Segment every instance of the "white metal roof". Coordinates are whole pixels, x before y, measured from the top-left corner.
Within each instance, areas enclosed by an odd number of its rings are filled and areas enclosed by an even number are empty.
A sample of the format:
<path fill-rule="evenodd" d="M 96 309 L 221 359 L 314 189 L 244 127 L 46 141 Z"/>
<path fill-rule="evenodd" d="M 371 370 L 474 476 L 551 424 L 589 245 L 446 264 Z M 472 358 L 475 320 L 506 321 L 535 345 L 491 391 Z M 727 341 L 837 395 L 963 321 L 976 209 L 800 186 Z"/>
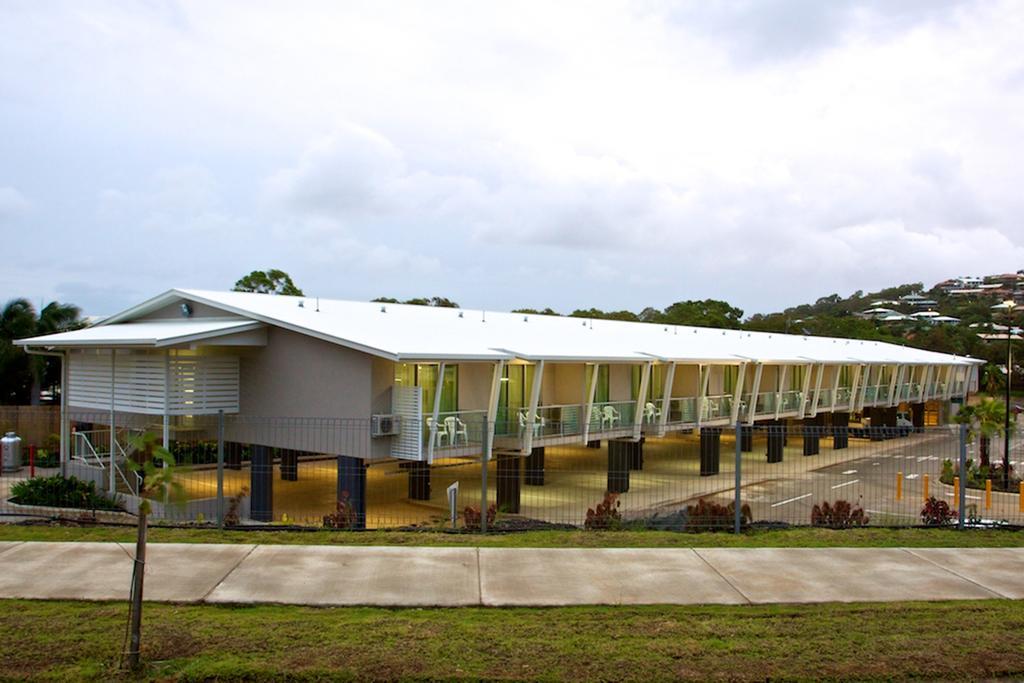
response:
<path fill-rule="evenodd" d="M 937 353 L 881 342 L 669 325 L 392 304 L 386 304 L 247 293 L 175 289 L 107 319 L 96 327 L 65 335 L 88 333 L 97 345 L 106 333 L 111 344 L 124 334 L 120 328 L 135 327 L 130 321 L 185 298 L 255 321 L 267 323 L 394 360 L 530 360 L 616 362 L 668 361 L 737 363 L 748 360 L 783 363 L 850 363 L 961 364 L 978 362 L 973 359 Z M 70 345 L 73 336 L 60 343 L 53 337 L 32 340 L 34 345 Z M 175 324 L 202 322 L 202 318 Z"/>
<path fill-rule="evenodd" d="M 264 325 L 252 320 L 234 318 L 229 320 L 204 318 L 199 319 L 163 320 L 125 323 L 113 325 L 98 325 L 77 330 L 18 340 L 17 344 L 27 346 L 72 347 L 137 346 L 165 347 L 254 329 Z"/>

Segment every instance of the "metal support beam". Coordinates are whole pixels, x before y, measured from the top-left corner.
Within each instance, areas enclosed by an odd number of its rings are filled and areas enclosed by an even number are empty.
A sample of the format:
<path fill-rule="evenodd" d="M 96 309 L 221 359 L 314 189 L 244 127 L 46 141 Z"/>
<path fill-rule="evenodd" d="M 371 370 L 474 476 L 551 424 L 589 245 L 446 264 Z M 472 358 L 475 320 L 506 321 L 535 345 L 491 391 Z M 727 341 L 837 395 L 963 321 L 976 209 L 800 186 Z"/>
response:
<path fill-rule="evenodd" d="M 863 410 L 866 397 L 866 391 L 871 379 L 871 366 L 866 364 L 861 366 L 861 375 L 860 380 L 862 384 L 859 395 L 856 402 L 856 409 L 854 406 L 854 398 L 851 391 L 851 410 Z"/>
<path fill-rule="evenodd" d="M 745 362 L 740 364 L 737 374 L 737 378 L 735 386 L 730 419 L 730 424 L 737 424 L 741 408 L 740 404 L 742 399 L 746 370 L 748 363 Z"/>
<path fill-rule="evenodd" d="M 819 406 L 821 386 L 822 386 L 825 368 L 825 364 L 821 363 L 817 365 L 817 374 L 813 401 L 811 411 L 811 416 L 813 417 L 817 415 Z"/>
<path fill-rule="evenodd" d="M 485 463 L 491 460 L 493 449 L 496 416 L 500 397 L 500 389 L 501 379 L 504 373 L 505 361 L 501 360 L 494 364 L 491 387 L 488 401 L 487 418 L 484 449 L 482 455 Z M 483 516 L 482 523 L 485 523 L 486 513 L 486 505 L 481 508 Z M 487 491 L 484 487 L 484 496 Z"/>
<path fill-rule="evenodd" d="M 590 427 L 593 407 L 599 376 L 599 364 L 595 363 L 592 367 L 592 372 L 589 385 L 587 385 L 586 390 L 584 413 L 584 420 L 582 432 L 582 443 L 586 444 L 589 440 Z"/>
<path fill-rule="evenodd" d="M 446 368 L 446 363 L 442 362 L 439 366 L 438 375 L 435 384 L 435 391 L 432 409 L 432 416 L 427 454 L 427 462 L 432 464 L 436 440 L 439 412 L 443 387 L 444 376 Z"/>
<path fill-rule="evenodd" d="M 531 388 L 530 401 L 528 409 L 526 429 L 524 433 L 524 441 L 522 449 L 523 455 L 529 455 L 533 449 L 534 433 L 537 416 L 537 409 L 541 391 L 545 362 L 542 358 L 534 367 L 533 378 Z"/>
<path fill-rule="evenodd" d="M 756 411 L 757 399 L 763 370 L 763 366 L 759 361 L 756 365 L 751 394 L 751 400 L 746 423 L 753 425 Z"/>
<path fill-rule="evenodd" d="M 115 467 L 116 441 L 115 420 L 115 397 L 116 363 L 116 349 L 111 349 L 110 408 L 109 421 L 110 423 L 108 472 L 109 476 L 108 491 L 112 496 L 116 490 Z"/>
<path fill-rule="evenodd" d="M 659 433 L 664 433 L 669 414 L 675 373 L 677 365 L 674 361 L 668 366 L 664 383 L 663 392 L 663 397 L 661 410 L 661 414 L 659 418 Z"/>
<path fill-rule="evenodd" d="M 775 419 L 778 420 L 782 411 L 782 397 L 788 373 L 788 365 L 781 365 L 781 372 L 777 371 L 776 399 L 775 414 Z"/>
<path fill-rule="evenodd" d="M 932 369 L 930 365 L 925 367 L 919 391 L 918 402 L 923 402 L 927 400 L 927 386 Z"/>
<path fill-rule="evenodd" d="M 887 405 L 891 407 L 897 405 L 895 401 L 895 392 L 898 385 L 899 375 L 902 374 L 902 365 L 892 365 Z"/>
<path fill-rule="evenodd" d="M 842 371 L 845 366 L 838 365 L 834 367 L 834 377 L 831 400 L 830 412 L 835 413 L 838 401 L 837 397 Z M 851 387 L 850 396 L 847 402 L 847 410 L 852 410 L 855 396 L 857 381 L 856 373 L 851 373 Z"/>
<path fill-rule="evenodd" d="M 700 370 L 700 380 L 701 384 L 698 402 L 697 422 L 698 426 L 703 424 L 708 389 L 712 366 L 699 366 Z"/>
<path fill-rule="evenodd" d="M 808 397 L 812 372 L 814 367 L 811 363 L 804 366 L 804 376 L 800 399 L 799 418 L 804 418 L 807 412 L 808 401 Z"/>
<path fill-rule="evenodd" d="M 642 372 L 641 380 L 634 413 L 633 436 L 634 441 L 641 438 L 643 414 L 645 406 L 653 363 L 649 362 L 644 365 Z"/>

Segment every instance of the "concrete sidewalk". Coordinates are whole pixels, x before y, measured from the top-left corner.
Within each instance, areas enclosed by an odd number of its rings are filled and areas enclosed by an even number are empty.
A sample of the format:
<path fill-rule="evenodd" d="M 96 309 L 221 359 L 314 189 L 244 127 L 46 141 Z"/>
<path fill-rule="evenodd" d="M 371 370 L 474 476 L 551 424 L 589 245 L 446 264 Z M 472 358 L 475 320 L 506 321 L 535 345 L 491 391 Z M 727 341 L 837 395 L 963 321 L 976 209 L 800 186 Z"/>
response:
<path fill-rule="evenodd" d="M 449 606 L 537 606 L 615 604 L 743 604 L 921 600 L 1024 599 L 1024 548 L 962 549 L 839 548 L 573 549 L 235 545 L 200 544 L 149 544 L 145 596 L 147 600 L 190 603 L 270 603 L 310 605 Z M 6 543 L 0 543 L 0 598 L 127 600 L 133 546 L 113 543 Z"/>

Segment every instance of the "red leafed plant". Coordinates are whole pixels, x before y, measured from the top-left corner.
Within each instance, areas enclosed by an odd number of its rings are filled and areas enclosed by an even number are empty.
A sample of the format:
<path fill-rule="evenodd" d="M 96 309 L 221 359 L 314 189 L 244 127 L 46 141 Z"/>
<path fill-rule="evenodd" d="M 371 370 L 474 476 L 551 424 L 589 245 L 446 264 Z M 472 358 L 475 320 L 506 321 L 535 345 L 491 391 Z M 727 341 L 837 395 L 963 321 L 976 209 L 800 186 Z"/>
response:
<path fill-rule="evenodd" d="M 342 529 L 352 529 L 356 528 L 357 518 L 357 512 L 351 500 L 348 491 L 342 491 L 337 502 L 335 512 L 328 514 L 323 517 L 323 526 L 327 528 Z"/>
<path fill-rule="evenodd" d="M 733 501 L 727 505 L 723 505 L 712 500 L 711 501 L 701 498 L 696 504 L 687 506 L 687 530 L 693 531 L 716 530 L 722 530 L 733 529 L 735 522 L 735 505 Z M 741 503 L 740 512 L 742 528 L 748 526 L 752 520 L 752 514 L 749 505 Z"/>
<path fill-rule="evenodd" d="M 957 516 L 957 512 L 951 508 L 947 502 L 930 496 L 922 508 L 920 515 L 922 523 L 928 526 L 939 526 L 952 523 Z"/>
<path fill-rule="evenodd" d="M 473 531 L 479 531 L 481 528 L 481 515 L 479 507 L 467 506 L 463 512 L 464 525 L 466 530 Z M 492 503 L 487 510 L 487 526 L 492 529 L 497 512 L 496 505 Z"/>
<path fill-rule="evenodd" d="M 584 525 L 584 528 L 590 530 L 607 529 L 617 527 L 621 521 L 621 516 L 619 511 L 620 503 L 617 493 L 606 492 L 602 501 L 594 508 L 588 509 Z"/>
<path fill-rule="evenodd" d="M 827 500 L 813 506 L 811 517 L 811 525 L 838 529 L 867 526 L 870 519 L 860 505 L 854 505 L 845 500 L 838 500 L 831 504 Z"/>

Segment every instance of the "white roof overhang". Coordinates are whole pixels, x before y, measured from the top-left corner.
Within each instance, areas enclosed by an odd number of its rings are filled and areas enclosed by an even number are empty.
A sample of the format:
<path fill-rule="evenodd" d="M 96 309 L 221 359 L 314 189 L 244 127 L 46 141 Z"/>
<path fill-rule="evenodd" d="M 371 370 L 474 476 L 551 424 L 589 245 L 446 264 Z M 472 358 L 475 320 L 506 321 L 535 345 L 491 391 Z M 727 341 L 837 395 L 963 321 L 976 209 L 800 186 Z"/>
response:
<path fill-rule="evenodd" d="M 232 319 L 207 319 L 194 320 L 150 321 L 96 326 L 60 333 L 18 340 L 13 343 L 28 348 L 52 348 L 141 347 L 161 348 L 200 341 L 263 328 L 263 324 L 257 321 Z"/>

